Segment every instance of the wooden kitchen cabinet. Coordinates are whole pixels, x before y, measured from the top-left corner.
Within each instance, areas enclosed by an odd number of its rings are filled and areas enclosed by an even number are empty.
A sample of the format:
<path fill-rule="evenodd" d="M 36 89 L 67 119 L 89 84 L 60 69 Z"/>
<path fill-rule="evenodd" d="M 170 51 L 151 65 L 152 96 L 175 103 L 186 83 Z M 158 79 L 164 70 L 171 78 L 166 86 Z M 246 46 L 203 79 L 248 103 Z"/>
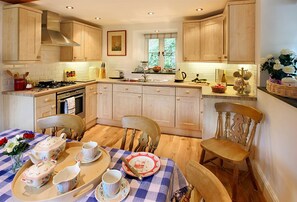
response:
<path fill-rule="evenodd" d="M 117 121 L 121 121 L 122 117 L 126 115 L 141 115 L 142 113 L 142 86 L 140 85 L 132 85 L 118 84 L 114 84 L 113 87 L 113 120 Z"/>
<path fill-rule="evenodd" d="M 113 107 L 112 100 L 112 84 L 107 84 L 101 83 L 97 85 L 98 93 L 98 104 L 97 111 L 99 124 L 101 122 L 108 121 L 112 120 L 112 105 Z"/>
<path fill-rule="evenodd" d="M 228 63 L 243 64 L 255 64 L 255 0 L 249 1 L 239 1 L 229 2 L 226 6 L 224 12 L 225 16 L 224 25 L 225 30 L 224 31 L 225 35 L 224 40 L 224 54 L 226 58 Z"/>
<path fill-rule="evenodd" d="M 222 15 L 218 15 L 207 19 L 202 21 L 201 24 L 201 60 L 204 61 L 208 61 L 219 62 L 222 60 L 223 50 L 223 20 Z"/>
<path fill-rule="evenodd" d="M 102 54 L 102 28 L 95 27 L 78 22 L 74 21 L 66 21 L 61 23 L 61 32 L 67 37 L 80 44 L 80 46 L 66 47 L 61 47 L 61 52 L 60 57 L 61 61 L 97 61 L 101 60 Z"/>
<path fill-rule="evenodd" d="M 175 107 L 175 87 L 162 87 L 148 86 L 144 86 L 143 89 L 143 99 L 142 112 L 143 116 L 145 116 L 152 119 L 157 122 L 159 126 L 164 127 L 174 127 Z"/>
<path fill-rule="evenodd" d="M 200 130 L 200 108 L 201 90 L 196 88 L 176 88 L 176 114 L 175 119 L 176 122 L 175 127 L 180 129 L 191 130 Z"/>
<path fill-rule="evenodd" d="M 40 56 L 39 56 L 41 44 L 41 17 L 42 11 L 17 4 L 18 5 L 10 5 L 4 6 L 3 11 L 3 63 L 25 63 L 34 62 L 40 60 Z"/>
<path fill-rule="evenodd" d="M 97 114 L 97 84 L 86 85 L 86 112 L 85 116 L 86 126 L 87 129 L 96 124 Z"/>
<path fill-rule="evenodd" d="M 186 61 L 199 61 L 200 59 L 200 22 L 198 21 L 190 21 L 188 22 L 184 22 L 183 25 L 183 60 Z"/>

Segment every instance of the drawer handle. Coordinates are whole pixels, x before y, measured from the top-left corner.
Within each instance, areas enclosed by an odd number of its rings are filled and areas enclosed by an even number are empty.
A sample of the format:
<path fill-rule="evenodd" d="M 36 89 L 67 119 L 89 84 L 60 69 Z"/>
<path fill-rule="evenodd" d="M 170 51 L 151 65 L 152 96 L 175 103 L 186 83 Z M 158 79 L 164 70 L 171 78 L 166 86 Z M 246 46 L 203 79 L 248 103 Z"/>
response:
<path fill-rule="evenodd" d="M 103 94 L 101 91 L 99 94 Z"/>
<path fill-rule="evenodd" d="M 99 94 L 96 92 L 92 93 L 95 94 Z"/>
<path fill-rule="evenodd" d="M 186 94 L 190 94 L 190 92 L 188 91 L 186 91 Z"/>
<path fill-rule="evenodd" d="M 129 88 L 125 88 L 125 90 L 129 90 Z"/>
<path fill-rule="evenodd" d="M 155 90 L 158 92 L 160 92 L 160 89 Z"/>
<path fill-rule="evenodd" d="M 180 98 L 175 99 L 178 101 L 180 101 Z"/>
<path fill-rule="evenodd" d="M 91 87 L 90 90 L 93 90 L 95 88 Z"/>
<path fill-rule="evenodd" d="M 107 89 L 107 86 L 102 87 L 105 89 Z"/>
<path fill-rule="evenodd" d="M 52 105 L 51 108 L 54 109 L 56 108 L 56 105 Z"/>
<path fill-rule="evenodd" d="M 139 95 L 138 98 L 141 98 L 141 95 Z"/>

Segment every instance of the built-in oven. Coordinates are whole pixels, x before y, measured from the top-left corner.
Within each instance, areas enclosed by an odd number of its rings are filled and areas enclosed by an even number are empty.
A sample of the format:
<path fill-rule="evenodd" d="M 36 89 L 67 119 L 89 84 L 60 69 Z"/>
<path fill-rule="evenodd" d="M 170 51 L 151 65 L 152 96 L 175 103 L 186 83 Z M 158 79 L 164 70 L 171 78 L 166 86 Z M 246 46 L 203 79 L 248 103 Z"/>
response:
<path fill-rule="evenodd" d="M 65 114 L 65 101 L 67 98 L 74 97 L 75 99 L 75 114 L 81 117 L 81 118 L 85 118 L 85 88 L 78 88 L 76 89 L 69 90 L 67 91 L 57 92 L 56 96 L 57 100 L 57 114 Z"/>

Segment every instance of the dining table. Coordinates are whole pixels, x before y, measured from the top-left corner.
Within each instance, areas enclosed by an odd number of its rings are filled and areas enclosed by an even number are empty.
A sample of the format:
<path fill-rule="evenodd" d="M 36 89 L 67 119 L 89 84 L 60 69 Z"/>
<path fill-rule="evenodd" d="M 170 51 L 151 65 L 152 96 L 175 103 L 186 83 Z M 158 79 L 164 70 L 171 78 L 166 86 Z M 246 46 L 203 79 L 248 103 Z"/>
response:
<path fill-rule="evenodd" d="M 126 157 L 134 152 L 109 147 L 103 145 L 99 145 L 108 152 L 111 158 L 111 162 L 109 166 L 110 169 L 116 169 L 121 171 L 123 176 L 129 183 L 130 187 L 130 191 L 127 197 L 122 201 L 143 201 L 145 202 L 156 201 L 160 202 L 171 201 L 176 194 L 180 195 L 182 193 L 187 191 L 187 181 L 175 162 L 171 159 L 159 156 L 161 165 L 159 171 L 148 177 L 144 177 L 141 181 L 138 179 L 125 173 L 122 167 L 122 162 L 121 157 Z M 0 151 L 0 201 L 13 201 L 12 189 L 11 185 L 15 175 L 11 169 L 12 164 L 9 156 L 2 154 L 3 148 Z M 24 152 L 23 157 L 24 162 L 29 160 L 29 154 L 31 149 L 39 142 L 45 139 L 49 136 L 35 132 L 35 138 L 28 141 L 30 145 L 29 149 Z M 8 139 L 12 138 L 17 135 L 21 135 L 27 131 L 19 129 L 9 129 L 0 133 L 0 139 L 4 137 Z M 77 200 L 80 202 L 96 201 L 95 194 L 95 188 Z M 67 140 L 67 142 L 74 141 L 72 140 Z"/>

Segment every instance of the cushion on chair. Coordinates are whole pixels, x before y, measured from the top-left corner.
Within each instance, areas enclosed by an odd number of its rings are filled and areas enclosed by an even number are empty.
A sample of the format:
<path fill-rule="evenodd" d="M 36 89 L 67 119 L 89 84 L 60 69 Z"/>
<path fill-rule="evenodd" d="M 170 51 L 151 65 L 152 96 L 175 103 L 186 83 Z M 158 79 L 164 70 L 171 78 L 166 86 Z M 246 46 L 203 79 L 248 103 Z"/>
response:
<path fill-rule="evenodd" d="M 230 141 L 229 140 L 210 138 L 212 139 L 203 140 L 201 143 L 201 147 L 207 151 L 212 153 L 226 160 L 232 161 L 235 163 L 239 163 L 245 159 L 249 156 L 249 152 L 244 150 L 241 145 L 238 144 Z"/>

